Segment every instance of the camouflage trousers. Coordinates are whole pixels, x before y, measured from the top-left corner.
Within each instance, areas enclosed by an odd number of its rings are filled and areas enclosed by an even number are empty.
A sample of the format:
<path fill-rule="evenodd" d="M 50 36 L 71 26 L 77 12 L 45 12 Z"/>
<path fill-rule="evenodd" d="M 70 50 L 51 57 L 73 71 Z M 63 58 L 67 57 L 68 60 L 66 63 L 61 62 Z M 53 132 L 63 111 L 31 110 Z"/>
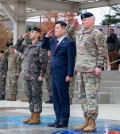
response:
<path fill-rule="evenodd" d="M 74 94 L 74 90 L 75 80 L 77 73 L 78 72 L 74 72 L 74 75 L 72 81 L 70 82 L 69 91 L 69 97 L 72 97 L 73 99 Z"/>
<path fill-rule="evenodd" d="M 47 64 L 46 75 L 45 73 L 46 86 L 49 96 L 50 99 L 52 96 L 51 82 L 51 77 L 50 72 L 51 68 L 51 64 L 50 60 L 48 60 Z"/>
<path fill-rule="evenodd" d="M 6 93 L 5 89 L 6 83 L 6 78 L 5 78 L 1 80 L 0 78 L 0 95 L 5 95 Z"/>
<path fill-rule="evenodd" d="M 26 80 L 28 88 L 28 94 L 29 104 L 29 108 L 30 112 L 40 112 L 41 114 L 42 110 L 42 86 L 43 82 L 42 81 L 34 80 Z"/>
<path fill-rule="evenodd" d="M 26 96 L 28 96 L 28 89 L 27 82 L 23 77 L 23 89 Z"/>
<path fill-rule="evenodd" d="M 96 76 L 93 72 L 87 73 L 88 72 L 84 73 L 82 72 L 79 77 L 80 77 L 80 87 L 79 91 L 80 89 L 80 94 L 81 106 L 83 111 L 84 117 L 88 117 L 88 118 L 90 117 L 94 119 L 96 119 L 98 115 L 98 92 L 99 90 L 101 77 L 100 76 Z"/>
<path fill-rule="evenodd" d="M 8 77 L 9 81 L 9 90 L 11 95 L 17 95 L 18 91 L 18 86 L 17 84 L 18 80 L 18 76 L 17 78 L 16 74 L 12 74 L 14 75 L 9 75 L 9 79 Z"/>

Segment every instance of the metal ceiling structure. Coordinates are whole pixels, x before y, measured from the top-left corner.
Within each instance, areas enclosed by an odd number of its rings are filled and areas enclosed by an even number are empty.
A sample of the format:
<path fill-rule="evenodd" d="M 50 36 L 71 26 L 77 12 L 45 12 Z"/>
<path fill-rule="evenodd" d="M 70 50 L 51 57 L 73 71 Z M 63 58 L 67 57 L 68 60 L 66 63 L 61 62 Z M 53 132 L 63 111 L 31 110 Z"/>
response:
<path fill-rule="evenodd" d="M 26 20 L 28 16 L 29 17 L 44 15 L 52 13 L 65 12 L 75 12 L 80 13 L 81 10 L 87 9 L 100 7 L 107 6 L 111 6 L 120 4 L 120 0 L 0 0 L 0 20 L 4 20 L 9 19 L 9 12 L 8 14 L 5 10 L 5 8 L 9 8 L 11 12 L 14 12 L 13 15 L 15 15 L 15 12 L 16 12 L 14 7 L 17 2 L 23 2 L 25 4 L 26 12 Z"/>
<path fill-rule="evenodd" d="M 54 13 L 68 12 L 72 12 L 80 14 L 82 11 L 83 10 L 87 9 L 100 7 L 107 6 L 119 5 L 120 4 L 120 0 L 0 0 L 0 21 L 6 20 L 7 19 L 11 19 L 13 23 L 14 26 L 13 31 L 13 42 L 15 43 L 20 36 L 24 34 L 25 34 L 26 25 L 26 21 L 28 17 L 31 17 L 44 15 Z"/>

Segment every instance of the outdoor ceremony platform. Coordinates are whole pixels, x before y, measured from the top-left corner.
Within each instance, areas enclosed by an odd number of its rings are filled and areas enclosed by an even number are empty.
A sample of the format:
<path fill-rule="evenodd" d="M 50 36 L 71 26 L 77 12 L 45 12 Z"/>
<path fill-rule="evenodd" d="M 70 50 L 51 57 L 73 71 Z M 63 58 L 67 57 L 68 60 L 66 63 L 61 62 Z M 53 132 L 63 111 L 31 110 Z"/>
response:
<path fill-rule="evenodd" d="M 23 124 L 22 121 L 30 116 L 30 113 L 28 107 L 28 102 L 21 102 L 20 100 L 14 101 L 8 101 L 4 100 L 6 101 L 0 101 L 0 134 L 83 134 L 83 132 L 81 131 L 74 131 L 73 128 L 74 126 L 81 125 L 84 121 L 84 120 L 80 104 L 75 104 L 71 105 L 71 115 L 69 123 L 69 127 L 67 128 L 58 129 L 53 127 L 54 128 L 47 127 L 47 124 L 53 122 L 54 122 L 55 117 L 54 113 L 53 106 L 52 104 L 45 104 L 43 101 L 43 110 L 41 114 L 41 124 L 35 125 L 33 125 Z M 99 115 L 97 121 L 96 120 L 97 127 L 96 131 L 95 131 L 89 134 L 120 134 L 120 105 L 116 104 L 100 104 L 99 109 Z"/>

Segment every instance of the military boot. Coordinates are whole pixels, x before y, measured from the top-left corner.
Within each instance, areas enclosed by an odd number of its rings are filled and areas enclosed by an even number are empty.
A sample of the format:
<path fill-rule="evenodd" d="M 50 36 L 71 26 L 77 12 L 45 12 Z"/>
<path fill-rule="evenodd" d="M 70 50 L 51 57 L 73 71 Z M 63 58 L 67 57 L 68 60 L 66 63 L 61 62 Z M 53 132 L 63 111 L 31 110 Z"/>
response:
<path fill-rule="evenodd" d="M 16 101 L 16 95 L 12 95 L 11 101 Z"/>
<path fill-rule="evenodd" d="M 29 102 L 28 97 L 26 96 L 20 101 L 25 102 Z"/>
<path fill-rule="evenodd" d="M 11 101 L 13 97 L 12 93 L 10 97 L 11 98 L 9 98 L 6 100 Z"/>
<path fill-rule="evenodd" d="M 24 124 L 28 124 L 33 118 L 34 116 L 34 112 L 31 112 L 31 115 L 29 119 L 23 121 Z"/>
<path fill-rule="evenodd" d="M 83 129 L 87 127 L 89 122 L 89 118 L 85 118 L 85 121 L 83 125 L 74 127 L 74 130 L 79 130 L 83 131 Z"/>
<path fill-rule="evenodd" d="M 38 112 L 34 112 L 34 118 L 33 116 L 32 120 L 30 120 L 28 124 L 31 125 L 40 124 L 40 113 Z"/>
<path fill-rule="evenodd" d="M 83 129 L 83 131 L 88 132 L 94 131 L 96 128 L 95 119 L 90 118 L 89 121 L 88 126 Z"/>

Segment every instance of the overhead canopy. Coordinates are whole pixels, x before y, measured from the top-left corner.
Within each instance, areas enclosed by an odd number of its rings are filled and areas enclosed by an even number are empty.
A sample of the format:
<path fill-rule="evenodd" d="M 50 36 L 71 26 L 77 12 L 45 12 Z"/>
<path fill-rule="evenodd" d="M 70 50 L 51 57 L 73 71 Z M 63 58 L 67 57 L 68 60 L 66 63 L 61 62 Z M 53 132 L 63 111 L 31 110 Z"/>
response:
<path fill-rule="evenodd" d="M 13 15 L 12 17 L 15 17 L 15 13 L 17 9 L 14 9 L 15 4 L 19 2 L 21 3 L 21 2 L 25 4 L 26 10 L 26 20 L 28 16 L 29 17 L 30 17 L 43 15 L 52 13 L 65 12 L 75 12 L 79 13 L 81 10 L 93 8 L 107 6 L 111 6 L 115 5 L 120 4 L 120 0 L 0 0 L 0 20 L 5 20 L 9 18 L 9 13 Z M 5 10 L 6 9 L 10 12 L 5 12 Z"/>

